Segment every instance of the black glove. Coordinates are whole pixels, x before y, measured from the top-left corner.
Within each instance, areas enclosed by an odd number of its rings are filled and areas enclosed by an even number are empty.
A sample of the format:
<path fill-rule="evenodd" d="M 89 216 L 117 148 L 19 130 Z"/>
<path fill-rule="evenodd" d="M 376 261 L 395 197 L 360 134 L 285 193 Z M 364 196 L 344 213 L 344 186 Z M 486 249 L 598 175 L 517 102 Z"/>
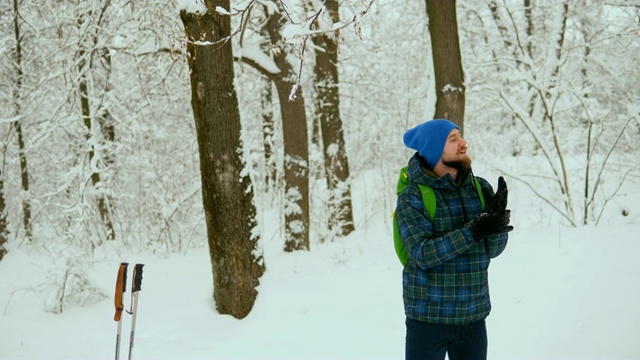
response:
<path fill-rule="evenodd" d="M 508 191 L 506 183 L 503 177 L 501 175 L 498 180 L 498 187 L 496 192 L 491 202 L 485 211 L 491 213 L 496 213 L 505 212 L 507 205 Z"/>
<path fill-rule="evenodd" d="M 512 231 L 514 227 L 509 225 L 510 219 L 510 210 L 505 210 L 501 212 L 484 212 L 474 219 L 470 221 L 467 225 L 473 236 L 475 241 L 479 241 L 488 235 L 499 234 Z"/>

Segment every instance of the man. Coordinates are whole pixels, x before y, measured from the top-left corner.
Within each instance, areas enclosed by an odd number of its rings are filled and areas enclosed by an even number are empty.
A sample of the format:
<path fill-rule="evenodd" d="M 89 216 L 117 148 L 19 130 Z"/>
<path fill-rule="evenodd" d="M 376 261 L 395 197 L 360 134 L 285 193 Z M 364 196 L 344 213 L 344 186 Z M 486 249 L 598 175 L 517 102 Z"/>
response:
<path fill-rule="evenodd" d="M 495 196 L 490 184 L 482 178 L 472 181 L 471 160 L 467 153 L 468 143 L 462 138 L 458 126 L 448 120 L 430 120 L 404 133 L 404 142 L 406 146 L 417 151 L 408 164 L 408 185 L 398 196 L 395 216 L 403 243 L 409 254 L 409 259 L 403 271 L 403 294 L 406 319 L 406 359 L 444 359 L 447 353 L 450 360 L 465 359 L 487 359 L 487 340 L 485 320 L 491 310 L 487 272 L 490 260 L 501 254 L 507 243 L 508 233 L 514 229 L 510 224 L 510 210 L 506 209 L 508 192 L 505 181 L 501 176 Z M 433 220 L 428 216 L 417 183 L 432 187 L 436 196 L 436 211 Z M 484 210 L 478 190 L 482 191 L 485 205 Z"/>

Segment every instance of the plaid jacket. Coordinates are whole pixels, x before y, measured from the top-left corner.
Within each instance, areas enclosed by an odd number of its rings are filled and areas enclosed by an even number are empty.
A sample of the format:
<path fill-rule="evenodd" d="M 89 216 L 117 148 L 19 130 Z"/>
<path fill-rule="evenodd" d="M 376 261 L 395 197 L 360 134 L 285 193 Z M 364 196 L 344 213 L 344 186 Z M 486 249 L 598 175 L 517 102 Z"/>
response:
<path fill-rule="evenodd" d="M 408 262 L 403 271 L 403 293 L 405 313 L 408 318 L 419 321 L 438 324 L 465 324 L 486 318 L 491 311 L 488 283 L 488 270 L 490 259 L 501 254 L 507 243 L 507 233 L 488 236 L 483 241 L 475 242 L 471 233 L 464 225 L 483 211 L 477 191 L 471 181 L 470 176 L 466 176 L 459 186 L 449 174 L 441 177 L 429 176 L 420 166 L 420 160 L 415 156 L 409 160 L 408 173 L 410 183 L 397 198 L 396 219 L 401 237 L 410 256 Z M 433 188 L 436 195 L 436 212 L 433 222 L 429 219 L 424 206 L 417 182 Z M 478 177 L 487 205 L 491 200 L 494 194 L 492 187 L 486 180 Z"/>

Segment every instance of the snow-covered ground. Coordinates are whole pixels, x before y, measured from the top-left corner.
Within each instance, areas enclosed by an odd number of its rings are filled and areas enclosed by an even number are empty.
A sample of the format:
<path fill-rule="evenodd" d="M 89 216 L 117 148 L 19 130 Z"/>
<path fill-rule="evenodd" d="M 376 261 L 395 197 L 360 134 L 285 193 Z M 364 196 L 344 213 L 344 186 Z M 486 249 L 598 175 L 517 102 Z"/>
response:
<path fill-rule="evenodd" d="M 268 270 L 262 278 L 256 305 L 247 318 L 240 320 L 218 314 L 213 307 L 210 264 L 207 250 L 203 248 L 165 258 L 142 254 L 122 256 L 122 261 L 145 263 L 133 354 L 138 359 L 403 359 L 404 331 L 401 291 L 401 268 L 395 257 L 387 224 L 381 222 L 338 242 L 317 245 L 311 252 L 283 253 L 279 242 L 269 239 L 263 243 Z M 493 261 L 490 270 L 490 283 L 494 309 L 488 320 L 490 359 L 640 359 L 640 260 L 639 224 L 618 227 L 548 228 L 515 229 L 504 254 Z M 109 298 L 84 306 L 69 306 L 59 315 L 45 312 L 41 290 L 48 277 L 47 257 L 20 250 L 11 253 L 0 264 L 0 359 L 104 359 L 114 357 L 116 327 L 112 295 L 119 261 L 100 261 L 92 268 L 90 278 Z M 131 316 L 124 315 L 121 357 L 127 357 Z M 127 296 L 125 307 L 131 302 Z"/>

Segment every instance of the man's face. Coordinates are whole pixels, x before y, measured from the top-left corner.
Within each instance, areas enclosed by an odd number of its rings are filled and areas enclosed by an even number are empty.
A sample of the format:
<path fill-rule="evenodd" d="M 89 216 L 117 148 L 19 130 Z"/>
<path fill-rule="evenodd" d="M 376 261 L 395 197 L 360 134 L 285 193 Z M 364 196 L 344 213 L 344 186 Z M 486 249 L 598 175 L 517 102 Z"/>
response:
<path fill-rule="evenodd" d="M 454 128 L 450 133 L 445 143 L 442 156 L 442 161 L 444 165 L 460 170 L 461 169 L 469 169 L 471 166 L 471 160 L 467 153 L 468 143 L 463 139 L 459 130 Z"/>

